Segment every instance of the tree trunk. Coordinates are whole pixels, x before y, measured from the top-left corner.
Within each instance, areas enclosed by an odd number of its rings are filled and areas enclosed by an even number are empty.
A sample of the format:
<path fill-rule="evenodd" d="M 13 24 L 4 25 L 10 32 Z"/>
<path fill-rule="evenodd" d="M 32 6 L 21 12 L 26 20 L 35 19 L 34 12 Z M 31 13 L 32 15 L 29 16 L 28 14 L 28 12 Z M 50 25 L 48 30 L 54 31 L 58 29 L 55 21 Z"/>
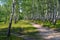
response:
<path fill-rule="evenodd" d="M 10 18 L 9 27 L 8 25 L 9 29 L 8 27 L 8 32 L 7 36 L 10 37 L 11 29 L 12 24 L 12 20 L 14 15 L 15 4 L 15 0 L 13 0 L 12 9 L 12 13 Z"/>

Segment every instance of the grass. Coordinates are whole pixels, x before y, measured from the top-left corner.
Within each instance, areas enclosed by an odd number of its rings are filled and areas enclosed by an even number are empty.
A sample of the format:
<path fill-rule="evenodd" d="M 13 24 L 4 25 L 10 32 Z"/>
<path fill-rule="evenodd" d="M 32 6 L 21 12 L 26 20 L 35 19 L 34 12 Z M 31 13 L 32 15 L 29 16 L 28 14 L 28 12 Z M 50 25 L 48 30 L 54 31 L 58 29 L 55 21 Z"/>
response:
<path fill-rule="evenodd" d="M 42 23 L 43 25 L 43 27 L 53 28 L 57 29 L 60 28 L 60 20 L 57 20 L 56 25 L 54 25 L 50 22 L 48 21 L 44 21 L 44 22 L 40 20 L 35 20 L 34 22 L 41 25 Z"/>
<path fill-rule="evenodd" d="M 37 40 L 41 40 L 40 36 L 38 34 L 37 36 L 38 30 L 35 29 L 37 28 L 35 28 L 29 23 L 30 21 L 25 20 L 21 20 L 16 24 L 15 25 L 13 20 L 13 22 L 11 30 L 11 33 L 23 35 L 28 35 L 28 37 L 31 37 Z M 8 26 L 8 21 L 6 24 L 2 23 L 0 23 L 0 40 L 8 40 L 7 36 L 6 38 L 7 34 Z M 11 35 L 9 39 L 10 40 L 23 40 L 25 39 L 21 37 L 17 37 L 17 36 L 11 34 Z"/>
<path fill-rule="evenodd" d="M 16 37 L 15 35 L 12 35 L 8 38 L 4 36 L 2 37 L 1 35 L 0 40 L 23 40 L 23 38 Z"/>

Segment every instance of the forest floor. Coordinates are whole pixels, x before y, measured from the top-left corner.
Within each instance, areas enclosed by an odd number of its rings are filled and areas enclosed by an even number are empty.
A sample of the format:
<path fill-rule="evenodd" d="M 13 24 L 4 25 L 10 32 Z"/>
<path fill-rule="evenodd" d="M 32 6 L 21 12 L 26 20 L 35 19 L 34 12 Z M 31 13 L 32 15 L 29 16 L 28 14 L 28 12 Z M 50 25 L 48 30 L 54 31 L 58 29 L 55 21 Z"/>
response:
<path fill-rule="evenodd" d="M 36 35 L 41 35 L 44 40 L 60 40 L 60 32 L 55 31 L 51 29 L 44 27 L 42 27 L 42 25 L 32 23 L 32 24 L 36 29 L 37 27 L 37 29 L 40 33 Z"/>
<path fill-rule="evenodd" d="M 37 21 L 41 24 L 38 24 L 34 22 L 23 20 L 21 20 L 16 24 L 13 22 L 11 30 L 11 38 L 10 36 L 9 40 L 60 40 L 60 33 L 46 27 L 45 27 L 44 25 L 44 28 L 42 24 L 41 26 L 42 22 Z M 5 24 L 1 23 L 0 26 L 0 40 L 5 40 L 6 39 L 7 40 L 7 36 L 6 38 L 7 35 L 8 25 L 8 23 Z"/>
<path fill-rule="evenodd" d="M 15 24 L 14 21 L 13 21 L 11 29 L 11 36 L 9 38 L 7 37 L 8 25 L 10 23 L 7 22 L 6 24 L 2 23 L 0 23 L 0 40 L 41 40 L 41 39 L 40 35 L 37 35 L 37 33 L 39 33 L 37 29 L 38 28 L 33 27 L 31 23 L 30 25 L 30 21 L 22 20 L 19 21 L 19 22 Z"/>

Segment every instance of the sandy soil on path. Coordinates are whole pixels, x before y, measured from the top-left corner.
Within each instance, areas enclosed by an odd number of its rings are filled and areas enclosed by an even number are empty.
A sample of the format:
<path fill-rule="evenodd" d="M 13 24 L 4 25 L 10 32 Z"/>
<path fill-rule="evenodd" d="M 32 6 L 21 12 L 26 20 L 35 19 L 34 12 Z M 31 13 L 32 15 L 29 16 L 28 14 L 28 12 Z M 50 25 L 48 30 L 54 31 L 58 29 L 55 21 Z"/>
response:
<path fill-rule="evenodd" d="M 48 28 L 47 28 L 42 27 L 42 25 L 31 23 L 34 27 L 36 27 L 39 32 L 38 36 L 39 34 L 46 40 L 60 40 L 60 33 L 57 32 Z"/>

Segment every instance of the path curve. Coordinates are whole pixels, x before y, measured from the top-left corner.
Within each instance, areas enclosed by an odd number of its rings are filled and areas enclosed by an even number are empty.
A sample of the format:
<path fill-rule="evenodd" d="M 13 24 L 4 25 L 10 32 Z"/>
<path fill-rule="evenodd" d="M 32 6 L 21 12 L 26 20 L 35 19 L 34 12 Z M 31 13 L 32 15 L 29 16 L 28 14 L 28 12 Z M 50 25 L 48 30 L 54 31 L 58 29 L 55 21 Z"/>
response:
<path fill-rule="evenodd" d="M 40 33 L 37 35 L 41 35 L 44 40 L 60 40 L 60 33 L 57 32 L 53 30 L 46 28 L 42 27 L 42 25 L 31 23 L 33 26 L 37 28 L 37 29 Z"/>

